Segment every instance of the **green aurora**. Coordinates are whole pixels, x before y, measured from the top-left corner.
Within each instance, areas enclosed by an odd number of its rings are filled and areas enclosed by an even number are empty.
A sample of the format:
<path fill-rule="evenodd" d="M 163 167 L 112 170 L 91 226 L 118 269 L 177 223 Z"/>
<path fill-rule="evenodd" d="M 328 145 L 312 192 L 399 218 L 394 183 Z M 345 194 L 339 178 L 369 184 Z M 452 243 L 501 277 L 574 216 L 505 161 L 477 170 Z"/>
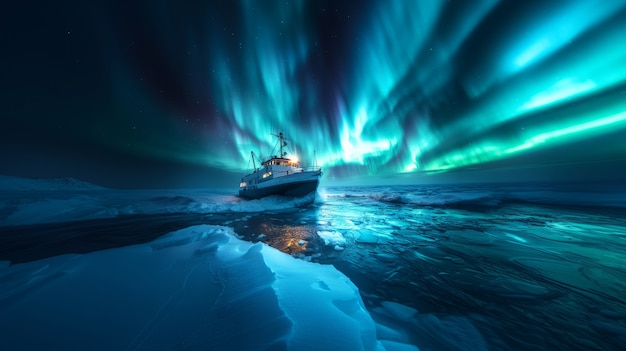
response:
<path fill-rule="evenodd" d="M 358 6 L 352 2 L 300 1 L 283 2 L 213 1 L 189 5 L 173 3 L 118 5 L 105 2 L 77 6 L 54 22 L 58 29 L 27 48 L 20 40 L 21 54 L 9 57 L 15 67 L 31 58 L 39 63 L 6 74 L 24 83 L 23 75 L 47 76 L 53 89 L 34 88 L 19 82 L 13 92 L 22 105 L 12 110 L 19 130 L 55 130 L 55 143 L 62 139 L 86 149 L 99 148 L 116 156 L 209 168 L 238 173 L 245 172 L 251 150 L 268 157 L 274 145 L 272 133 L 283 131 L 292 139 L 292 149 L 303 162 L 321 165 L 330 179 L 354 176 L 417 176 L 504 167 L 542 167 L 548 164 L 576 163 L 582 165 L 599 161 L 626 163 L 626 0 L 608 0 L 599 5 L 594 1 L 367 1 Z M 38 94 L 55 119 L 44 118 L 47 112 L 29 104 L 27 94 Z M 48 55 L 59 46 L 63 55 Z M 26 115 L 41 119 L 36 123 L 28 122 Z M 14 134 L 5 128 L 6 139 Z"/>

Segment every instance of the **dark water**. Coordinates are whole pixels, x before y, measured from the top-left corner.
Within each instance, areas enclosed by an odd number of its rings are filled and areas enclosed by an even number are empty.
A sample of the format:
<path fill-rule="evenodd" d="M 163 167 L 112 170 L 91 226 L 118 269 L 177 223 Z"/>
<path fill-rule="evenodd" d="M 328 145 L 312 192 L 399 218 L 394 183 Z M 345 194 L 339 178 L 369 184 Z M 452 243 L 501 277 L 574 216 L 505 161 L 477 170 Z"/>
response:
<path fill-rule="evenodd" d="M 221 206 L 202 207 L 202 202 L 216 197 L 165 194 L 161 197 L 146 196 L 138 203 L 152 201 L 150 205 L 136 205 L 133 211 L 110 218 L 75 220 L 68 222 L 3 226 L 0 238 L 0 261 L 26 262 L 67 253 L 84 253 L 150 241 L 171 231 L 197 224 L 215 224 L 229 226 L 246 241 L 261 241 L 304 260 L 334 265 L 357 285 L 368 309 L 379 326 L 378 334 L 418 346 L 422 350 L 619 350 L 626 342 L 626 221 L 622 193 L 593 191 L 584 187 L 577 192 L 531 187 L 386 187 L 322 189 L 313 205 L 293 204 L 277 199 L 251 203 L 220 195 Z M 407 307 L 392 316 L 385 307 L 396 302 Z M 113 201 L 100 199 L 95 202 L 108 206 Z M 158 214 L 159 203 L 168 210 Z M 116 208 L 127 208 L 124 202 Z"/>

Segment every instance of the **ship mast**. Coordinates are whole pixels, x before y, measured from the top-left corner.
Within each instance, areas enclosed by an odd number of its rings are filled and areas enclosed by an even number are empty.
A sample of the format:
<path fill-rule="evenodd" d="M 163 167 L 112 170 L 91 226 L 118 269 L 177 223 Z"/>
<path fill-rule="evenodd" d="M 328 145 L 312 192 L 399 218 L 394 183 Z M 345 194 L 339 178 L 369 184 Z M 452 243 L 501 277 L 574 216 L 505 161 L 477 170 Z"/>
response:
<path fill-rule="evenodd" d="M 282 132 L 279 133 L 280 145 L 280 156 L 281 158 L 284 157 L 285 154 L 283 152 L 283 146 L 287 145 L 286 144 L 286 141 L 284 141 L 284 136 Z"/>
<path fill-rule="evenodd" d="M 253 168 L 255 172 L 257 170 L 255 162 L 255 156 L 253 151 L 251 151 L 251 157 L 253 164 Z"/>
<path fill-rule="evenodd" d="M 277 136 L 279 139 L 279 143 L 280 143 L 279 147 L 279 151 L 280 151 L 279 157 L 282 158 L 286 155 L 286 152 L 283 152 L 283 147 L 287 146 L 287 140 L 282 132 L 278 132 L 280 133 L 278 135 L 274 134 L 273 135 Z"/>

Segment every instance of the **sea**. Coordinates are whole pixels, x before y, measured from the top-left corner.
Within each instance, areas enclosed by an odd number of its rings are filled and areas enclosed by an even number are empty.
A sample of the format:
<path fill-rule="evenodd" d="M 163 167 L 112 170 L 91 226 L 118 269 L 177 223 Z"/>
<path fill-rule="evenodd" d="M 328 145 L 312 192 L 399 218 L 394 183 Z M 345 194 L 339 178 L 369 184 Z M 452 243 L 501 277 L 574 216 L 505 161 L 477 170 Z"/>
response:
<path fill-rule="evenodd" d="M 331 326 L 339 333 L 350 334 L 342 319 L 325 315 L 325 307 L 299 318 L 284 306 L 306 306 L 314 310 L 320 293 L 350 317 L 360 310 L 359 338 L 347 345 L 352 349 L 397 350 L 622 350 L 626 343 L 626 187 L 616 184 L 467 184 L 380 186 L 321 186 L 317 193 L 301 198 L 270 197 L 253 201 L 236 197 L 236 189 L 116 190 L 95 188 L 74 180 L 4 189 L 0 201 L 0 348 L 7 350 L 47 348 L 54 349 L 160 349 L 279 349 L 336 349 L 315 326 Z M 240 246 L 242 263 L 257 249 L 290 259 L 277 265 L 297 267 L 284 274 L 269 263 L 272 297 L 262 301 L 278 301 L 280 313 L 287 315 L 292 327 L 263 322 L 263 311 L 254 312 L 260 326 L 246 326 L 247 344 L 232 344 L 228 327 L 219 334 L 210 332 L 225 314 L 212 315 L 216 301 L 233 309 L 238 300 L 203 299 L 203 289 L 226 285 L 224 278 L 216 279 L 215 285 L 192 284 L 191 270 L 200 270 L 214 261 L 198 261 L 198 247 L 194 245 L 193 265 L 180 265 L 175 274 L 186 276 L 183 286 L 159 299 L 161 288 L 141 288 L 157 286 L 178 259 L 174 251 L 205 241 L 216 228 Z M 330 280 L 315 278 L 300 289 L 311 289 L 290 297 L 274 283 L 281 280 L 289 283 L 290 275 L 316 274 L 318 269 L 329 269 L 344 278 L 355 291 L 354 304 L 346 308 L 349 298 L 333 296 Z M 214 305 L 199 320 L 182 313 L 164 313 L 174 300 L 200 310 L 212 300 Z M 256 269 L 245 265 L 236 271 L 256 295 Z M 106 334 L 108 342 L 91 343 L 102 337 L 89 331 L 78 337 L 69 330 L 85 323 Z M 151 300 L 125 320 L 116 320 L 107 313 L 135 308 L 136 300 Z M 321 322 L 307 329 L 300 344 L 290 341 L 298 327 L 313 319 Z M 173 233 L 187 233 L 188 228 L 203 228 L 203 236 L 185 236 L 157 245 Z M 272 342 L 256 343 L 254 337 L 267 337 L 267 329 L 278 329 Z M 236 327 L 243 320 L 244 309 L 228 314 Z M 158 325 L 176 330 L 164 341 Z M 89 307 L 106 299 L 106 311 Z M 78 310 L 72 318 L 61 318 L 65 311 Z M 94 291 L 110 291 L 106 297 L 93 297 Z M 33 335 L 44 335 L 41 345 Z"/>

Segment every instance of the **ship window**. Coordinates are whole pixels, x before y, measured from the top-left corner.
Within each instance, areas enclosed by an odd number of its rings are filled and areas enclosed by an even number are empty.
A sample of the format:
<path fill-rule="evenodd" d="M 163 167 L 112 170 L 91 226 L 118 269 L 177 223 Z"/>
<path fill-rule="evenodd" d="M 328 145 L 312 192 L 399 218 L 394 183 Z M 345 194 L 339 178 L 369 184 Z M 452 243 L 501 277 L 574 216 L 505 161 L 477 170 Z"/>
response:
<path fill-rule="evenodd" d="M 247 183 L 246 185 L 246 182 L 241 182 L 240 185 L 240 187 L 243 187 L 241 188 L 246 187 Z"/>

